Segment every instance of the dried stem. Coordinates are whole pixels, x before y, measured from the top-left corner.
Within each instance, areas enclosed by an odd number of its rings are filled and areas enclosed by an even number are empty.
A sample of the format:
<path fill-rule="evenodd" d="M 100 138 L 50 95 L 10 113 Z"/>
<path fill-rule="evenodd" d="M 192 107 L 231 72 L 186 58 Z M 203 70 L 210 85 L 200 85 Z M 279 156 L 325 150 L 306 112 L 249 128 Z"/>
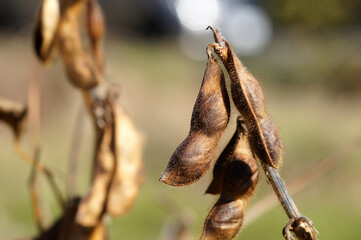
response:
<path fill-rule="evenodd" d="M 50 186 L 50 187 L 54 193 L 59 204 L 62 208 L 64 211 L 65 207 L 65 202 L 60 190 L 60 189 L 56 183 L 54 176 L 51 170 L 44 165 L 40 163 L 36 162 L 36 160 L 31 156 L 24 152 L 19 141 L 15 141 L 14 146 L 15 144 L 15 151 L 21 159 L 33 166 L 38 171 L 42 172 L 45 176 Z"/>
<path fill-rule="evenodd" d="M 269 182 L 287 214 L 289 218 L 301 217 L 300 213 L 287 190 L 285 184 L 279 174 L 277 170 L 270 166 L 266 164 L 262 163 L 262 166 L 264 170 Z"/>
<path fill-rule="evenodd" d="M 34 153 L 34 160 L 32 166 L 28 185 L 34 215 L 36 224 L 38 228 L 38 229 L 41 233 L 44 232 L 43 222 L 43 218 L 39 201 L 38 196 L 36 185 L 37 170 L 36 167 L 39 162 L 40 158 L 40 149 L 36 149 Z"/>
<path fill-rule="evenodd" d="M 291 194 L 295 194 L 302 190 L 326 174 L 333 169 L 347 157 L 361 146 L 361 138 L 350 141 L 324 160 L 313 166 L 310 169 L 299 175 L 289 182 L 288 186 Z M 269 194 L 260 200 L 255 203 L 248 211 L 244 227 L 246 227 L 250 225 L 267 212 L 276 206 L 278 202 L 276 198 L 273 193 L 269 193 Z"/>
<path fill-rule="evenodd" d="M 69 164 L 68 170 L 69 174 L 69 193 L 72 198 L 76 195 L 77 178 L 77 174 L 81 145 L 83 137 L 84 123 L 84 111 L 82 107 L 80 107 L 77 115 L 73 134 L 71 144 L 71 146 Z"/>

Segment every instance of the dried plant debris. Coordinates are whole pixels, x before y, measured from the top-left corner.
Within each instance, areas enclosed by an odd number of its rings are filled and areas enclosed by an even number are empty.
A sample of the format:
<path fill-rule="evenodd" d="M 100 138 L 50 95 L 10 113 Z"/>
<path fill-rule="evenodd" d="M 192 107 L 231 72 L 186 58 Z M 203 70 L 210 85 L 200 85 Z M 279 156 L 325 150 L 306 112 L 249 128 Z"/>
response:
<path fill-rule="evenodd" d="M 4 121 L 7 124 L 12 128 L 14 135 L 16 139 L 19 139 L 21 135 L 23 130 L 24 124 L 27 114 L 27 107 L 24 105 L 22 103 L 6 99 L 0 96 L 0 120 Z"/>
<path fill-rule="evenodd" d="M 79 204 L 80 198 L 74 198 L 73 200 L 69 201 L 64 214 L 57 220 L 47 229 L 38 236 L 30 239 L 35 240 L 106 240 L 107 238 L 104 223 L 100 222 L 94 227 L 88 228 L 84 228 L 75 222 L 75 218 Z"/>
<path fill-rule="evenodd" d="M 96 143 L 93 176 L 92 184 L 86 196 L 82 198 L 82 199 L 79 205 L 79 209 L 77 213 L 76 220 L 80 225 L 87 227 L 92 227 L 97 225 L 103 215 L 104 214 L 108 191 L 109 186 L 112 180 L 114 169 L 114 163 L 115 161 L 113 152 L 111 146 L 113 131 L 112 125 L 108 124 L 104 129 L 98 129 Z"/>
<path fill-rule="evenodd" d="M 220 198 L 210 212 L 206 219 L 201 239 L 233 239 L 240 230 L 243 221 L 243 217 L 248 203 L 255 189 L 258 179 L 258 166 L 249 145 L 247 138 L 242 129 L 242 122 L 238 121 L 238 129 L 231 141 L 227 147 L 225 148 L 229 150 L 227 158 L 232 160 L 230 162 L 217 166 L 225 168 L 223 175 L 213 179 L 213 182 L 218 181 L 221 186 Z M 234 139 L 238 139 L 235 144 Z"/>
<path fill-rule="evenodd" d="M 104 55 L 102 45 L 105 29 L 104 22 L 104 18 L 102 10 L 97 0 L 88 0 L 87 3 L 86 13 L 87 27 L 90 42 L 92 50 L 92 53 L 98 68 L 100 72 L 104 72 Z"/>
<path fill-rule="evenodd" d="M 171 157 L 167 167 L 160 180 L 167 184 L 175 186 L 188 185 L 198 180 L 206 173 L 215 157 L 217 144 L 222 134 L 225 130 L 229 119 L 229 113 L 230 109 L 228 97 L 221 68 L 216 61 L 210 54 L 209 48 L 207 49 L 208 59 L 207 67 L 205 71 L 203 81 L 196 101 L 193 110 L 190 130 L 186 139 L 180 144 Z"/>
<path fill-rule="evenodd" d="M 138 194 L 139 189 L 145 178 L 145 173 L 142 159 L 143 143 L 143 139 L 130 118 L 125 111 L 116 100 L 118 99 L 115 98 L 108 97 L 113 117 L 113 139 L 115 163 L 115 171 L 109 191 L 107 206 L 107 212 L 114 216 L 119 216 L 127 213 L 132 206 Z"/>
<path fill-rule="evenodd" d="M 34 32 L 33 37 L 34 35 L 34 45 L 35 51 L 37 55 L 41 62 L 45 64 L 50 64 L 54 58 L 56 45 L 55 42 L 55 37 L 60 17 L 60 5 L 59 0 L 43 0 L 38 11 L 35 24 Z"/>
<path fill-rule="evenodd" d="M 79 16 L 85 6 L 84 1 L 77 1 L 74 3 L 63 4 L 64 7 L 62 13 L 57 36 L 58 45 L 60 53 L 66 72 L 71 83 L 76 87 L 87 90 L 96 87 L 102 80 L 102 76 L 94 61 L 84 50 L 80 33 Z"/>

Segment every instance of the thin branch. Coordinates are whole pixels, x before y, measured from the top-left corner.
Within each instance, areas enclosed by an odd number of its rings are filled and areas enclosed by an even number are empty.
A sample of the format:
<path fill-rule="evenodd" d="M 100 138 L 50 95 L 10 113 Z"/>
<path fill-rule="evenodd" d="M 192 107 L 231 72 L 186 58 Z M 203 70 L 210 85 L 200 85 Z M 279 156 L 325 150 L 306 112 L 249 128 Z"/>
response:
<path fill-rule="evenodd" d="M 71 143 L 71 147 L 69 161 L 69 165 L 68 169 L 69 175 L 69 193 L 72 198 L 76 195 L 77 178 L 77 174 L 79 162 L 79 158 L 82 140 L 83 139 L 84 123 L 84 111 L 82 107 L 80 107 L 77 114 Z"/>
<path fill-rule="evenodd" d="M 65 201 L 60 190 L 60 189 L 55 180 L 52 171 L 44 165 L 38 162 L 31 156 L 24 152 L 19 142 L 20 141 L 15 141 L 14 146 L 15 144 L 15 151 L 21 159 L 22 159 L 29 164 L 33 166 L 34 169 L 43 173 L 47 180 L 59 204 L 62 208 L 64 211 L 65 209 Z"/>
<path fill-rule="evenodd" d="M 361 147 L 361 138 L 350 141 L 331 155 L 312 167 L 308 170 L 294 178 L 293 180 L 289 182 L 288 187 L 291 194 L 295 194 L 302 190 L 306 187 L 310 185 L 333 169 L 344 160 L 351 154 L 356 150 Z M 245 221 L 244 228 L 250 225 L 263 215 L 275 207 L 278 203 L 276 196 L 272 193 L 270 193 L 262 199 L 253 204 L 251 208 L 247 212 Z"/>
<path fill-rule="evenodd" d="M 36 182 L 37 172 L 36 167 L 40 159 L 39 154 L 40 156 L 40 149 L 36 149 L 34 153 L 34 161 L 32 166 L 29 180 L 28 184 L 29 192 L 31 200 L 32 207 L 35 219 L 35 221 L 39 231 L 41 234 L 44 230 L 43 222 L 43 218 L 39 201 L 38 194 L 36 186 Z"/>

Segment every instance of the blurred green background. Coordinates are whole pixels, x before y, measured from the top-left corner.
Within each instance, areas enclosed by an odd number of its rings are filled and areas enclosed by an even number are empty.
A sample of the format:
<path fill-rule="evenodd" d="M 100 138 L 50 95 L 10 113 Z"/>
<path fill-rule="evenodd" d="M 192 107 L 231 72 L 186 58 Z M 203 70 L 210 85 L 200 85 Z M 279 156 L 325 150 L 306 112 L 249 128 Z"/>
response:
<path fill-rule="evenodd" d="M 271 37 L 264 46 L 251 54 L 239 54 L 242 61 L 260 82 L 265 93 L 268 110 L 280 128 L 285 148 L 283 165 L 280 171 L 286 183 L 337 151 L 361 138 L 361 5 L 359 1 L 287 1 L 237 1 L 260 8 L 268 18 L 272 27 Z M 159 239 L 166 222 L 173 222 L 182 217 L 186 218 L 194 240 L 200 235 L 204 219 L 217 198 L 203 194 L 211 179 L 211 171 L 200 181 L 188 187 L 173 188 L 157 181 L 165 167 L 172 153 L 188 133 L 192 109 L 200 86 L 206 64 L 206 53 L 199 61 L 186 55 L 178 43 L 184 27 L 175 17 L 173 30 L 157 31 L 156 24 L 143 28 L 142 24 L 133 26 L 110 10 L 112 1 L 101 1 L 105 8 L 109 30 L 105 44 L 106 58 L 106 78 L 121 85 L 121 101 L 146 139 L 144 158 L 147 176 L 134 207 L 126 216 L 115 219 L 107 218 L 111 239 Z M 29 8 L 20 17 L 6 18 L 11 1 L 0 1 L 0 17 L 2 29 L 0 33 L 0 96 L 26 102 L 29 82 L 35 79 L 41 83 L 41 162 L 57 169 L 56 177 L 64 192 L 68 192 L 67 175 L 72 136 L 77 114 L 83 106 L 81 94 L 68 83 L 59 60 L 50 68 L 41 67 L 33 53 L 31 41 L 32 20 L 38 1 L 27 1 Z M 320 239 L 361 239 L 361 207 L 361 147 L 354 151 L 335 168 L 324 176 L 293 196 L 300 211 L 313 220 L 320 234 Z M 32 214 L 27 186 L 30 167 L 15 155 L 13 148 L 13 137 L 6 125 L 0 123 L 0 239 L 6 239 L 34 235 L 37 231 Z M 239 234 L 237 239 L 282 239 L 281 232 L 288 218 L 279 205 L 271 211 L 264 214 Z M 79 194 L 84 194 L 88 186 L 93 152 L 93 133 L 89 118 L 86 114 L 84 122 L 84 134 L 81 146 L 80 167 L 77 187 Z M 43 177 L 39 177 L 38 183 L 41 202 L 48 224 L 59 215 L 60 211 Z M 262 173 L 259 184 L 250 206 L 271 191 Z M 26 150 L 31 151 L 31 141 L 26 137 L 23 141 Z M 132 1 L 120 1 L 114 5 L 132 6 Z M 206 32 L 207 43 L 212 41 L 211 32 Z M 143 7 L 144 1 L 139 0 L 133 3 Z M 202 53 L 206 47 L 204 43 L 200 48 Z"/>

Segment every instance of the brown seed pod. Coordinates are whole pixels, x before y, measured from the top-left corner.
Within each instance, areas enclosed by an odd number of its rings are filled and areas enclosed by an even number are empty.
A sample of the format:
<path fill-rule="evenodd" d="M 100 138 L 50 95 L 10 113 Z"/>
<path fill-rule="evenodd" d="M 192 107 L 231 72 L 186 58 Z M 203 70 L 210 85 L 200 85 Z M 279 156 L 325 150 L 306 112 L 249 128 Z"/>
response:
<path fill-rule="evenodd" d="M 0 97 L 0 120 L 3 121 L 11 127 L 13 131 L 15 138 L 18 139 L 20 138 L 24 125 L 25 120 L 27 115 L 27 107 L 21 103 L 13 101 Z"/>
<path fill-rule="evenodd" d="M 107 203 L 107 212 L 114 216 L 119 216 L 125 214 L 131 208 L 135 201 L 139 191 L 139 189 L 145 178 L 145 173 L 142 159 L 143 141 L 142 137 L 125 111 L 116 100 L 118 100 L 115 98 L 109 100 L 109 104 L 111 108 L 113 119 L 113 128 L 114 128 L 112 145 L 114 146 L 115 166 L 115 172 L 109 191 Z"/>
<path fill-rule="evenodd" d="M 190 131 L 187 137 L 177 148 L 171 157 L 167 167 L 159 180 L 169 185 L 175 186 L 188 185 L 200 179 L 206 172 L 209 168 L 211 163 L 215 157 L 216 149 L 219 140 L 226 128 L 229 118 L 230 107 L 227 93 L 223 77 L 222 71 L 215 59 L 211 56 L 209 48 L 207 47 L 208 61 L 203 80 L 197 99 L 194 106 L 191 121 Z"/>
<path fill-rule="evenodd" d="M 85 90 L 93 88 L 99 84 L 102 80 L 102 75 L 91 57 L 84 51 L 80 34 L 80 29 L 78 21 L 79 15 L 83 8 L 85 3 L 84 1 L 77 1 L 74 3 L 65 4 L 62 14 L 59 26 L 57 38 L 59 49 L 63 63 L 69 79 L 72 84 L 77 87 Z"/>
<path fill-rule="evenodd" d="M 239 112 L 245 119 L 248 131 L 249 131 L 249 140 L 253 151 L 259 159 L 277 169 L 281 164 L 283 147 L 278 128 L 268 116 L 266 112 L 263 92 L 257 80 L 247 70 L 242 64 L 227 41 L 221 36 L 219 30 L 215 31 L 212 29 L 214 33 L 217 43 L 212 44 L 212 49 L 215 56 L 226 72 L 225 75 L 229 76 L 228 80 L 231 82 L 231 96 Z"/>
<path fill-rule="evenodd" d="M 242 135 L 240 140 L 237 145 L 232 160 L 227 167 L 222 184 L 223 182 L 222 191 L 220 197 L 208 215 L 205 222 L 203 231 L 200 239 L 208 240 L 213 239 L 220 239 L 224 240 L 233 239 L 237 234 L 239 232 L 243 222 L 243 217 L 248 203 L 255 189 L 258 179 L 258 167 L 251 150 L 246 135 Z"/>
<path fill-rule="evenodd" d="M 237 127 L 236 131 L 230 141 L 221 154 L 217 160 L 213 170 L 213 179 L 211 183 L 206 191 L 206 193 L 213 194 L 220 194 L 222 191 L 223 183 L 225 175 L 226 172 L 230 163 L 231 162 L 235 152 L 237 144 L 241 138 L 242 134 L 245 134 L 245 130 L 242 125 L 243 121 L 240 116 L 237 120 Z"/>
<path fill-rule="evenodd" d="M 55 37 L 60 17 L 60 7 L 59 0 L 44 0 L 41 4 L 37 14 L 33 36 L 34 37 L 33 42 L 35 51 L 39 59 L 45 64 L 49 64 L 53 61 L 55 54 L 55 50 L 56 46 L 55 41 Z"/>
<path fill-rule="evenodd" d="M 89 36 L 93 56 L 97 65 L 98 69 L 103 73 L 104 63 L 104 55 L 102 45 L 104 34 L 105 29 L 104 22 L 104 18 L 103 14 L 102 9 L 97 0 L 88 0 L 87 3 L 86 15 L 87 23 L 88 36 Z"/>
<path fill-rule="evenodd" d="M 93 171 L 93 179 L 91 187 L 89 191 L 85 197 L 83 197 L 80 203 L 76 218 L 77 223 L 85 227 L 92 227 L 96 226 L 99 222 L 105 210 L 105 206 L 107 198 L 108 190 L 110 184 L 113 176 L 114 168 L 114 156 L 111 147 L 111 145 L 113 130 L 112 126 L 109 124 L 103 129 L 98 129 L 97 136 L 96 144 L 95 163 L 95 167 Z"/>

